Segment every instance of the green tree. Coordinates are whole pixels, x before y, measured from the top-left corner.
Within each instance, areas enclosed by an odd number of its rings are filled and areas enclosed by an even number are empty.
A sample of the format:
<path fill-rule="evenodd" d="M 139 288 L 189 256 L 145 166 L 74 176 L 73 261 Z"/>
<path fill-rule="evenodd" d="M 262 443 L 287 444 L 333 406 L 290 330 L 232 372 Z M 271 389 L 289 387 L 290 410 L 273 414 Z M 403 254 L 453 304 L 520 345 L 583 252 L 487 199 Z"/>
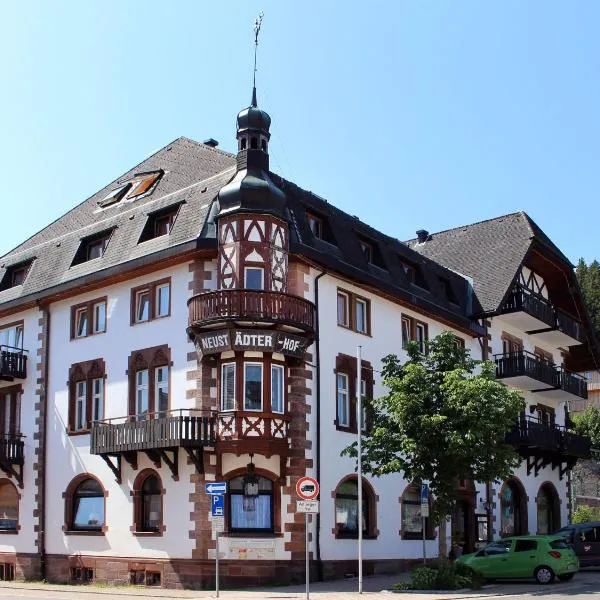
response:
<path fill-rule="evenodd" d="M 505 435 L 514 425 L 524 408 L 524 402 L 519 392 L 510 389 L 495 379 L 495 366 L 492 362 L 471 360 L 469 351 L 457 346 L 455 336 L 448 331 L 428 342 L 426 354 L 420 353 L 416 343 L 411 343 L 407 349 L 410 360 L 402 364 L 394 354 L 383 358 L 383 381 L 389 392 L 383 397 L 368 401 L 368 410 L 372 426 L 363 441 L 363 471 L 377 476 L 401 472 L 408 481 L 428 481 L 435 500 L 431 516 L 436 524 L 441 524 L 452 511 L 456 500 L 457 480 L 493 481 L 508 478 L 521 461 L 512 447 L 505 442 Z M 357 457 L 357 448 L 355 443 L 343 450 L 344 455 Z"/>
<path fill-rule="evenodd" d="M 591 320 L 595 330 L 596 335 L 600 340 L 600 309 L 600 263 L 596 260 L 592 261 L 588 266 L 581 257 L 576 268 L 576 275 L 578 279 L 587 308 L 590 314 Z"/>
<path fill-rule="evenodd" d="M 593 447 L 600 449 L 600 409 L 595 406 L 588 406 L 584 412 L 573 415 L 573 420 L 575 424 L 576 432 L 591 439 Z"/>
<path fill-rule="evenodd" d="M 600 508 L 586 505 L 579 505 L 573 513 L 572 522 L 576 524 L 581 523 L 595 522 L 600 520 Z"/>

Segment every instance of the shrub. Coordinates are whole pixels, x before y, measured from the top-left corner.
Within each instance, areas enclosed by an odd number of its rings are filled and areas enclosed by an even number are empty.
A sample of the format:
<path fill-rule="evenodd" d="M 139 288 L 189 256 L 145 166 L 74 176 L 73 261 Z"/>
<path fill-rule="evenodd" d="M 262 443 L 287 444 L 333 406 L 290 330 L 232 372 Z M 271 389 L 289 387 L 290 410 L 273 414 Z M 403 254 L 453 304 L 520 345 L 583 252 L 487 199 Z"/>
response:
<path fill-rule="evenodd" d="M 572 522 L 576 524 L 581 523 L 586 523 L 596 521 L 600 521 L 600 508 L 586 505 L 579 505 L 573 513 Z"/>
<path fill-rule="evenodd" d="M 414 569 L 411 575 L 411 581 L 409 584 L 403 583 L 394 585 L 394 589 L 453 590 L 464 588 L 480 588 L 483 582 L 482 578 L 470 568 L 464 565 L 451 562 L 444 560 L 430 562 L 427 566 L 420 566 Z"/>

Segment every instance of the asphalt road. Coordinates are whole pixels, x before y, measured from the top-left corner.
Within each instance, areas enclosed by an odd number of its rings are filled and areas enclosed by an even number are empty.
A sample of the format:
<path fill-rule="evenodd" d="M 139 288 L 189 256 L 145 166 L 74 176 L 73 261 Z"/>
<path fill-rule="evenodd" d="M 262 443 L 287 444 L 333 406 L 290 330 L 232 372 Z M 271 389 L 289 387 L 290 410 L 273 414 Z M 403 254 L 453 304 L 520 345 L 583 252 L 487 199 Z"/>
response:
<path fill-rule="evenodd" d="M 478 591 L 450 593 L 394 593 L 383 591 L 391 586 L 395 578 L 385 577 L 373 577 L 365 578 L 364 593 L 361 597 L 357 592 L 357 580 L 346 580 L 311 584 L 310 599 L 319 600 L 356 600 L 367 597 L 389 600 L 469 600 L 498 598 L 508 600 L 525 598 L 549 600 L 600 600 L 600 571 L 579 572 L 571 582 L 558 582 L 545 586 L 522 581 L 497 583 Z M 171 590 L 160 588 L 147 588 L 125 587 L 117 588 L 89 586 L 59 586 L 22 583 L 10 583 L 0 582 L 0 600 L 132 600 L 136 598 L 215 598 L 214 592 L 207 592 Z M 242 591 L 221 591 L 221 599 L 226 600 L 293 599 L 297 600 L 305 598 L 304 586 L 282 587 Z"/>

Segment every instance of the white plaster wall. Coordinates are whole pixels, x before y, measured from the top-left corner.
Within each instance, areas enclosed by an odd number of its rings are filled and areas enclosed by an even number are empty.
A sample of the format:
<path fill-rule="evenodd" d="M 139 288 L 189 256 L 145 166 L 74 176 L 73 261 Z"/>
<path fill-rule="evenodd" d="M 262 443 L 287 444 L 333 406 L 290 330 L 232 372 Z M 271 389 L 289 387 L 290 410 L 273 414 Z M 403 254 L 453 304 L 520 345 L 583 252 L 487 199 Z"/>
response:
<path fill-rule="evenodd" d="M 381 360 L 386 354 L 394 353 L 404 359 L 408 358 L 401 347 L 401 314 L 406 314 L 428 324 L 430 339 L 447 329 L 464 339 L 466 348 L 470 349 L 474 358 L 480 358 L 480 349 L 478 341 L 411 310 L 395 304 L 326 274 L 319 280 L 319 300 L 321 388 L 321 497 L 321 556 L 323 560 L 351 559 L 356 557 L 356 540 L 335 539 L 332 531 L 335 526 L 334 500 L 332 494 L 342 478 L 355 472 L 355 461 L 346 457 L 340 457 L 340 452 L 356 439 L 356 435 L 336 430 L 334 422 L 336 415 L 336 387 L 335 376 L 336 356 L 340 353 L 355 356 L 357 344 L 362 346 L 362 359 L 370 361 L 375 371 L 374 396 L 383 395 L 384 389 L 381 383 Z M 377 526 L 379 533 L 377 540 L 364 540 L 363 551 L 365 559 L 418 558 L 422 556 L 422 542 L 418 540 L 402 540 L 399 533 L 401 528 L 401 506 L 399 499 L 408 484 L 400 475 L 392 475 L 382 478 L 367 477 L 379 499 L 377 503 Z M 371 335 L 367 336 L 350 331 L 337 325 L 337 287 L 371 299 Z M 427 556 L 436 556 L 438 552 L 438 539 L 426 541 Z"/>
<path fill-rule="evenodd" d="M 19 510 L 19 521 L 20 529 L 17 535 L 0 533 L 0 552 L 14 552 L 33 553 L 38 551 L 35 545 L 36 535 L 33 528 L 39 523 L 38 517 L 33 517 L 36 489 L 34 483 L 36 475 L 32 466 L 38 461 L 35 452 L 39 442 L 33 438 L 36 430 L 34 405 L 39 401 L 36 392 L 38 352 L 42 342 L 37 338 L 41 331 L 39 320 L 42 314 L 37 308 L 29 310 L 0 319 L 0 327 L 7 324 L 23 320 L 24 324 L 23 348 L 28 351 L 27 376 L 26 380 L 16 380 L 12 382 L 0 381 L 0 395 L 3 387 L 21 384 L 23 389 L 21 400 L 20 428 L 24 437 L 24 452 L 23 489 L 18 488 L 16 480 L 10 478 L 11 482 L 16 486 L 20 495 Z M 4 472 L 0 472 L 0 479 L 9 478 Z"/>
<path fill-rule="evenodd" d="M 179 482 L 173 482 L 169 469 L 163 463 L 159 471 L 166 493 L 163 497 L 163 521 L 167 529 L 162 537 L 134 537 L 129 530 L 133 523 L 132 484 L 140 469 L 152 466 L 143 453 L 138 453 L 138 471 L 134 472 L 124 460 L 122 470 L 123 482 L 118 486 L 113 474 L 99 456 L 89 455 L 89 435 L 69 436 L 65 433 L 68 420 L 68 371 L 71 364 L 103 357 L 106 364 L 105 418 L 125 416 L 128 411 L 128 383 L 127 378 L 128 358 L 132 351 L 163 344 L 169 344 L 172 359 L 170 397 L 171 408 L 192 408 L 193 400 L 186 400 L 186 390 L 191 388 L 185 374 L 190 364 L 186 355 L 194 349 L 186 337 L 189 267 L 187 263 L 53 304 L 50 353 L 49 401 L 48 524 L 47 552 L 52 553 L 73 553 L 130 556 L 153 556 L 190 557 L 194 542 L 187 533 L 194 528 L 190 516 L 193 506 L 188 497 L 195 489 L 189 478 L 194 468 L 186 463 L 186 454 L 181 450 L 179 457 Z M 108 529 L 105 536 L 65 536 L 62 531 L 64 520 L 64 503 L 62 495 L 72 478 L 83 472 L 94 474 L 102 481 L 108 493 L 106 500 L 106 522 Z M 130 289 L 167 276 L 171 276 L 171 313 L 170 317 L 130 326 Z M 107 333 L 69 341 L 71 305 L 108 295 Z"/>

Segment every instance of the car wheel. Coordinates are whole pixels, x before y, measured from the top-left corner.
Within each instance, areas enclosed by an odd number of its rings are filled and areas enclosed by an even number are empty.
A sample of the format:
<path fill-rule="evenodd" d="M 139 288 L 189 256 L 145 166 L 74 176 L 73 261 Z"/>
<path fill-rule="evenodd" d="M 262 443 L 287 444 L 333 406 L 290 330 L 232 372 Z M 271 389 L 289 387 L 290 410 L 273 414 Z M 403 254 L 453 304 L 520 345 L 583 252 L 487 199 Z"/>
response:
<path fill-rule="evenodd" d="M 559 575 L 558 578 L 561 581 L 569 581 L 574 578 L 574 573 L 566 573 L 568 574 Z"/>
<path fill-rule="evenodd" d="M 539 566 L 534 572 L 534 576 L 537 582 L 541 584 L 548 584 L 552 582 L 555 576 L 551 568 L 544 566 Z"/>

